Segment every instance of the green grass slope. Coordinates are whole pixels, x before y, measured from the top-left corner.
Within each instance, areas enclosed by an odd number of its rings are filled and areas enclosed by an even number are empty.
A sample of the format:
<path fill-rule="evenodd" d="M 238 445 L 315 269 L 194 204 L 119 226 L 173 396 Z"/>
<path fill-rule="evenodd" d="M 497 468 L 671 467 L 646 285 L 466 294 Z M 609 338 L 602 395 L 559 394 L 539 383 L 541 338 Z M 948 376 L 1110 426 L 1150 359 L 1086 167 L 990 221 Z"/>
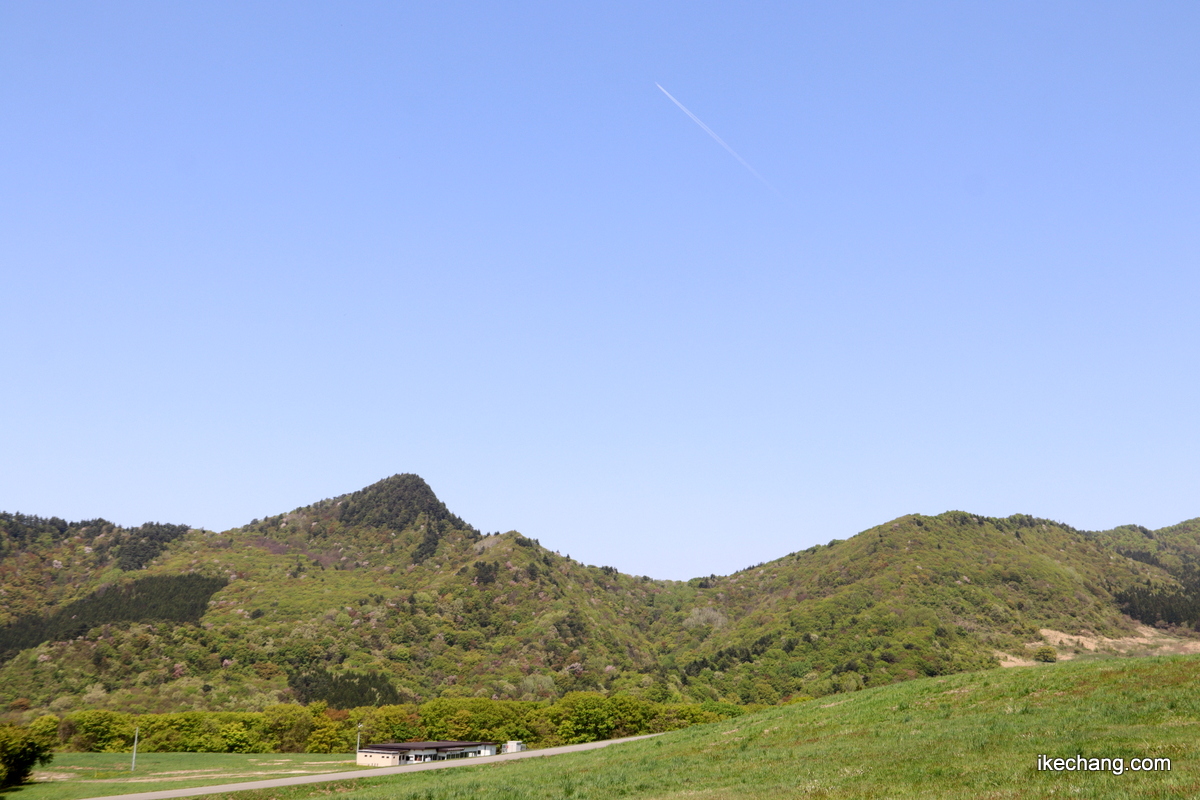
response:
<path fill-rule="evenodd" d="M 493 765 L 232 795 L 237 800 L 292 800 L 334 794 L 358 800 L 532 800 L 636 798 L 702 798 L 709 800 L 797 797 L 846 798 L 1026 798 L 1030 797 L 1165 798 L 1196 796 L 1200 791 L 1200 696 L 1194 691 L 1200 668 L 1195 656 L 1084 662 L 922 679 L 818 701 L 809 701 L 592 752 Z M 1125 772 L 1037 771 L 1037 756 L 1123 759 Z M 1130 767 L 1132 759 L 1170 758 L 1171 771 L 1134 771 Z"/>

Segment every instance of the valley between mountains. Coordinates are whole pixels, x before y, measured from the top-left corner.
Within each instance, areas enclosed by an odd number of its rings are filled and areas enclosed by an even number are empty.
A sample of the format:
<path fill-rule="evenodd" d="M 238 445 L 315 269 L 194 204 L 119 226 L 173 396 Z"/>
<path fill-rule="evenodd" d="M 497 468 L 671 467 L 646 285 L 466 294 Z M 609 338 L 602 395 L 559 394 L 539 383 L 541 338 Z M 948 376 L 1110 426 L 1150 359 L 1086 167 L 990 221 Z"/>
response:
<path fill-rule="evenodd" d="M 0 692 L 11 712 L 257 710 L 282 702 L 324 701 L 334 708 L 461 697 L 548 701 L 573 691 L 634 694 L 648 700 L 767 705 L 932 676 L 1059 658 L 1200 651 L 1200 518 L 1155 531 L 1131 525 L 1094 533 L 1034 517 L 987 518 L 956 510 L 935 516 L 910 515 L 731 574 L 676 582 L 624 574 L 614 567 L 580 564 L 515 531 L 485 535 L 450 512 L 420 477 L 396 475 L 364 489 L 220 533 L 158 522 L 127 529 L 99 519 L 76 522 L 0 513 Z"/>

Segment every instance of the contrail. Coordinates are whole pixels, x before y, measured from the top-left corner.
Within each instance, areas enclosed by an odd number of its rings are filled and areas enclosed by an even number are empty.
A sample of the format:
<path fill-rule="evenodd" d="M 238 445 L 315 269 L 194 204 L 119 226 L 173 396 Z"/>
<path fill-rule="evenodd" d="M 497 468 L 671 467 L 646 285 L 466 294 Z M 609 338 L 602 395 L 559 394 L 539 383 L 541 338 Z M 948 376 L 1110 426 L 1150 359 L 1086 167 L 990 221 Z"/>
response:
<path fill-rule="evenodd" d="M 723 140 L 694 114 L 674 97 L 666 89 L 656 82 L 656 86 L 675 104 L 751 173 L 774 192 L 782 197 L 781 193 Z"/>

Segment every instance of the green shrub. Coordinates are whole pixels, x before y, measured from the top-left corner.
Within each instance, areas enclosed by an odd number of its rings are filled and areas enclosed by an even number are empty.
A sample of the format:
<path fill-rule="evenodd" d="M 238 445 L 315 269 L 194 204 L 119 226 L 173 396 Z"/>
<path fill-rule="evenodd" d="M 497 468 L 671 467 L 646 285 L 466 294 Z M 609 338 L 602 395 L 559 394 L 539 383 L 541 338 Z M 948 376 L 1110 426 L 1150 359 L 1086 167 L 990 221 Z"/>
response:
<path fill-rule="evenodd" d="M 48 764 L 52 758 L 51 746 L 44 739 L 28 729 L 6 724 L 0 724 L 0 787 L 14 786 L 24 782 L 28 778 L 36 764 Z"/>
<path fill-rule="evenodd" d="M 58 733 L 60 722 L 59 718 L 53 714 L 47 714 L 38 718 L 29 724 L 28 728 L 31 734 L 51 749 L 59 744 Z"/>
<path fill-rule="evenodd" d="M 1040 662 L 1049 663 L 1055 663 L 1058 659 L 1057 652 L 1053 646 L 1045 645 L 1036 649 L 1033 654 L 1033 659 Z"/>

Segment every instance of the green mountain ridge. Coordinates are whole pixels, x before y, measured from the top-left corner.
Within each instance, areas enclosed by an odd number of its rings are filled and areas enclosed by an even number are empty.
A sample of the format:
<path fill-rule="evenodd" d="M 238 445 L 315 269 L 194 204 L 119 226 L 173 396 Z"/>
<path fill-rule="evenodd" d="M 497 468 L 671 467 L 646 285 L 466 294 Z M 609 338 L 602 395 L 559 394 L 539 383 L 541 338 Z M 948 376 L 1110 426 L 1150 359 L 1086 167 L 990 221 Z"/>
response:
<path fill-rule="evenodd" d="M 1127 610 L 1185 637 L 1200 618 L 1200 519 L 1154 531 L 1132 526 L 1092 533 L 1024 515 L 995 519 L 954 511 L 932 517 L 912 515 L 739 572 L 682 582 L 654 580 L 572 561 L 515 532 L 485 536 L 451 513 L 418 475 L 397 475 L 360 490 L 220 533 L 158 523 L 125 529 L 100 519 L 77 523 L 0 513 L 0 690 L 22 709 L 115 708 L 144 711 L 257 709 L 282 700 L 330 700 L 344 705 L 466 696 L 540 700 L 574 691 L 627 692 L 651 699 L 767 703 L 997 665 L 997 652 L 1024 656 L 1048 628 L 1080 636 L 1119 638 L 1137 630 Z M 201 615 L 165 602 L 176 581 L 201 579 L 213 588 Z"/>

